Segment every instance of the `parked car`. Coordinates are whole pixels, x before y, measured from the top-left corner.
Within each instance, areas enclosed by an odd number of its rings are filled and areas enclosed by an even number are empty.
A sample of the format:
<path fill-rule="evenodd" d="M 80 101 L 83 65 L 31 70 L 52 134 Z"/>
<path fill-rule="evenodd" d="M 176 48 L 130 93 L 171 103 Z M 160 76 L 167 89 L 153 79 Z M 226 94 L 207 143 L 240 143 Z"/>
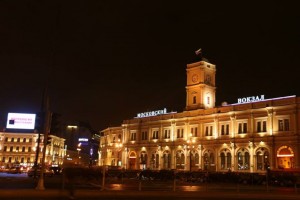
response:
<path fill-rule="evenodd" d="M 20 167 L 14 167 L 10 168 L 7 172 L 8 173 L 15 174 L 22 173 L 22 169 L 21 171 Z"/>
<path fill-rule="evenodd" d="M 59 167 L 50 167 L 50 171 L 51 169 L 53 171 L 55 175 L 59 175 L 62 174 L 62 169 Z"/>
<path fill-rule="evenodd" d="M 41 172 L 41 168 L 40 167 L 38 168 L 32 167 L 32 168 L 28 170 L 27 174 L 29 177 L 33 177 L 35 172 L 35 168 L 36 170 L 36 176 L 40 176 Z M 45 168 L 44 171 L 44 176 L 51 177 L 55 174 L 54 173 L 52 170 Z"/>

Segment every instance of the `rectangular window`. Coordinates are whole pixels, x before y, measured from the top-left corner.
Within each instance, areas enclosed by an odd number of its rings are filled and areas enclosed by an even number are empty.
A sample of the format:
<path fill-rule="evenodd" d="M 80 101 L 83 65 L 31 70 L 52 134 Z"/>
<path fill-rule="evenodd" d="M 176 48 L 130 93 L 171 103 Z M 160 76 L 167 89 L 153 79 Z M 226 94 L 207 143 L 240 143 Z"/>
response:
<path fill-rule="evenodd" d="M 142 140 L 148 140 L 148 135 L 147 131 L 143 131 L 142 134 Z"/>
<path fill-rule="evenodd" d="M 229 124 L 224 124 L 222 125 L 221 126 L 221 135 L 229 135 Z"/>
<path fill-rule="evenodd" d="M 196 98 L 196 96 L 193 96 L 193 104 L 196 104 L 197 103 Z"/>
<path fill-rule="evenodd" d="M 13 152 L 13 147 L 10 147 L 10 152 Z"/>
<path fill-rule="evenodd" d="M 242 134 L 247 133 L 247 123 L 239 123 L 238 126 L 238 134 Z"/>
<path fill-rule="evenodd" d="M 197 137 L 198 133 L 198 131 L 197 127 L 193 127 L 195 128 L 191 128 L 191 133 L 193 137 Z"/>
<path fill-rule="evenodd" d="M 4 146 L 4 147 L 3 151 L 6 152 L 7 150 L 7 146 Z"/>
<path fill-rule="evenodd" d="M 131 135 L 130 139 L 131 141 L 135 141 L 136 139 L 136 132 L 132 132 Z"/>
<path fill-rule="evenodd" d="M 221 125 L 221 135 L 225 135 L 225 125 Z"/>
<path fill-rule="evenodd" d="M 22 152 L 25 152 L 25 147 L 22 147 Z"/>
<path fill-rule="evenodd" d="M 152 132 L 152 139 L 158 139 L 159 132 L 160 131 L 156 130 Z"/>
<path fill-rule="evenodd" d="M 226 135 L 229 135 L 229 124 L 226 124 Z"/>
<path fill-rule="evenodd" d="M 205 136 L 212 136 L 213 134 L 213 127 L 211 124 L 210 126 L 206 126 L 205 129 Z"/>
<path fill-rule="evenodd" d="M 289 121 L 289 119 L 281 119 L 279 120 L 278 121 L 278 131 L 289 131 L 290 127 L 289 129 L 290 126 Z"/>
<path fill-rule="evenodd" d="M 247 129 L 247 123 L 243 123 L 243 133 L 247 133 L 248 132 Z"/>
<path fill-rule="evenodd" d="M 285 131 L 289 131 L 289 120 L 288 119 L 284 119 L 284 129 Z"/>
<path fill-rule="evenodd" d="M 265 121 L 263 121 L 263 131 L 262 129 L 263 132 L 267 132 L 267 122 Z"/>
<path fill-rule="evenodd" d="M 258 121 L 257 124 L 257 132 L 261 132 L 261 121 Z"/>
<path fill-rule="evenodd" d="M 164 130 L 164 137 L 165 139 L 169 139 L 170 137 L 170 131 L 171 130 L 168 129 Z"/>
<path fill-rule="evenodd" d="M 261 121 L 257 121 L 256 126 L 256 130 L 258 133 L 261 132 L 266 132 L 267 130 L 266 131 L 267 127 L 267 124 L 265 120 L 259 120 Z"/>
<path fill-rule="evenodd" d="M 5 162 L 5 157 L 2 157 L 2 162 Z"/>
<path fill-rule="evenodd" d="M 28 152 L 31 152 L 31 147 L 28 147 Z"/>
<path fill-rule="evenodd" d="M 177 138 L 183 138 L 184 133 L 184 129 L 182 127 L 181 129 L 177 129 Z"/>
<path fill-rule="evenodd" d="M 213 126 L 210 126 L 210 130 L 209 135 L 212 136 L 213 134 Z"/>
<path fill-rule="evenodd" d="M 284 130 L 283 126 L 284 128 L 283 124 L 283 120 L 278 120 L 278 129 L 279 131 L 283 131 Z"/>

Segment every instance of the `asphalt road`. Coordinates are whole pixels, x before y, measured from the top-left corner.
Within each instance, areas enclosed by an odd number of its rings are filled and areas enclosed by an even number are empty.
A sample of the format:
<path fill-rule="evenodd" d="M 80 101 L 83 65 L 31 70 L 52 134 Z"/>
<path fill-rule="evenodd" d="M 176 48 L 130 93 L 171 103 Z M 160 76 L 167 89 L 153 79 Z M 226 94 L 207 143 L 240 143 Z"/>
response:
<path fill-rule="evenodd" d="M 267 187 L 264 185 L 250 186 L 252 185 L 236 185 L 209 183 L 209 184 L 204 183 L 198 184 L 177 181 L 174 192 L 174 182 L 170 181 L 152 181 L 124 180 L 110 179 L 106 180 L 104 190 L 101 186 L 102 182 L 96 179 L 92 181 L 74 180 L 74 190 L 76 199 L 133 199 L 131 200 L 140 199 L 146 200 L 155 199 L 162 199 L 166 200 L 170 199 L 174 200 L 185 199 L 199 199 L 203 200 L 214 199 L 220 199 L 224 200 L 235 199 L 251 200 L 256 199 L 264 200 L 277 199 L 300 199 L 300 189 L 291 187 Z M 64 182 L 62 176 L 46 177 L 44 179 L 44 184 L 45 190 L 36 190 L 38 180 L 29 177 L 25 174 L 12 174 L 0 173 L 0 199 L 37 199 L 41 200 L 54 199 L 58 200 L 63 199 L 69 199 L 70 193 L 70 185 L 68 182 Z"/>

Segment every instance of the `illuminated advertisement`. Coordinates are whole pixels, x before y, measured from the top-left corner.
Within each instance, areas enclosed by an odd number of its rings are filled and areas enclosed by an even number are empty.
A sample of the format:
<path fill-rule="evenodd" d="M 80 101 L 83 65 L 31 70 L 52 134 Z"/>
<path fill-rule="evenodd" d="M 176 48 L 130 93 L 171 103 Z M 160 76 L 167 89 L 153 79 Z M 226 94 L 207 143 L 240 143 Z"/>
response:
<path fill-rule="evenodd" d="M 6 128 L 9 129 L 33 129 L 35 128 L 35 124 L 36 114 L 17 113 L 8 113 Z"/>
<path fill-rule="evenodd" d="M 78 141 L 80 145 L 85 146 L 89 144 L 89 142 L 88 138 L 79 138 Z"/>

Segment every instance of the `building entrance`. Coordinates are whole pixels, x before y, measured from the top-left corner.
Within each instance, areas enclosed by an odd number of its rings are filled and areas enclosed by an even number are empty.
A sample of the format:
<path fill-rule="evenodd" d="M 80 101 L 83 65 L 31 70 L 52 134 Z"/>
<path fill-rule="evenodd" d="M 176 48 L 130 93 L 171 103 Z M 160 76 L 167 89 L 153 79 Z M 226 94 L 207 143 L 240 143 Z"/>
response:
<path fill-rule="evenodd" d="M 277 152 L 277 158 L 278 168 L 281 169 L 287 169 L 294 168 L 294 153 L 291 147 L 285 146 L 283 146 L 279 148 Z"/>

